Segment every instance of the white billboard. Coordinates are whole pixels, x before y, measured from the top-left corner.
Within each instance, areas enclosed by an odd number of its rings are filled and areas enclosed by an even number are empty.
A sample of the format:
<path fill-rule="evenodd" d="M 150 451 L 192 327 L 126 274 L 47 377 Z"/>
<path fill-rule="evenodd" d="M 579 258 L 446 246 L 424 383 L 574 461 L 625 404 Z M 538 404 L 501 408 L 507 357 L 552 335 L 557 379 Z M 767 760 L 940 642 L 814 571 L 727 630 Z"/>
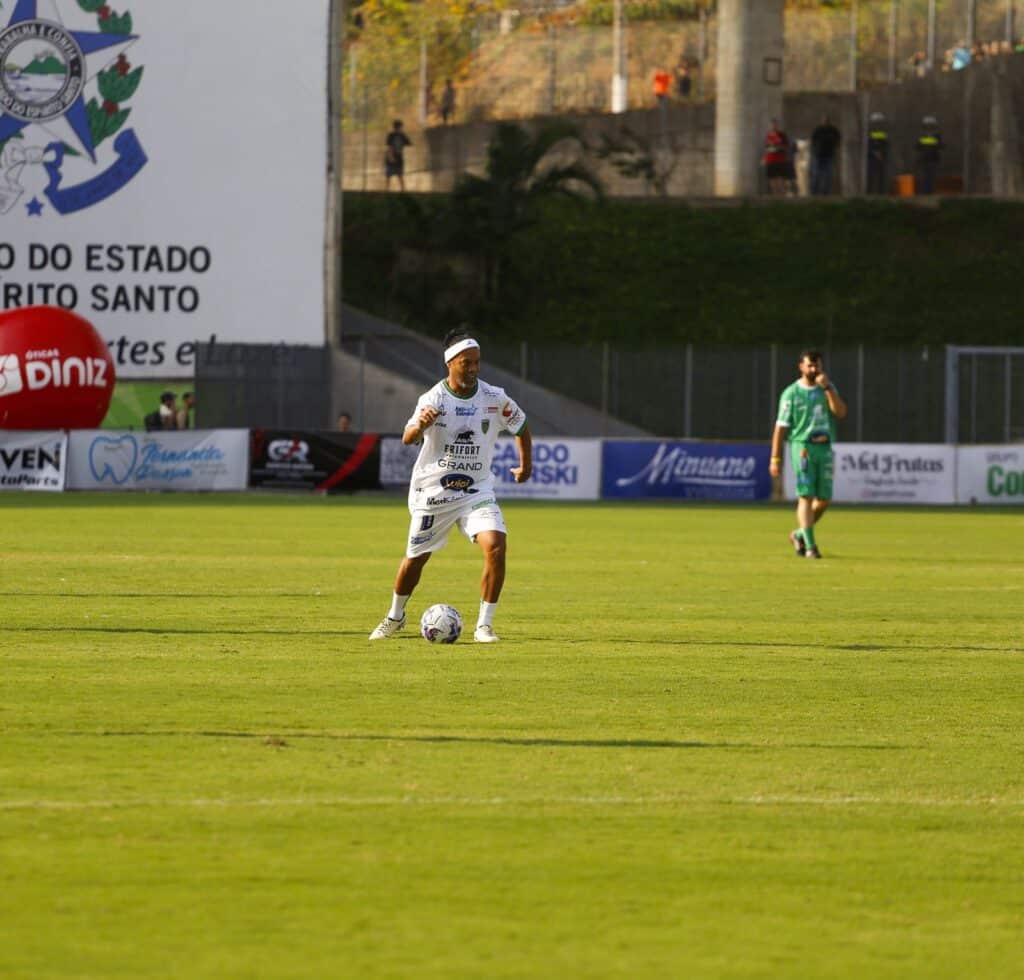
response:
<path fill-rule="evenodd" d="M 531 480 L 517 485 L 509 470 L 518 464 L 518 452 L 514 439 L 504 437 L 497 440 L 491 469 L 495 477 L 495 494 L 500 499 L 598 500 L 600 495 L 601 461 L 601 440 L 594 439 L 542 437 L 533 439 L 533 464 Z M 420 445 L 403 446 L 399 438 L 384 438 L 381 442 L 381 482 L 384 486 L 407 488 Z"/>
<path fill-rule="evenodd" d="M 196 342 L 323 343 L 323 249 L 326 191 L 328 2 L 311 0 L 285 5 L 237 0 L 126 0 L 115 7 L 90 0 L 10 0 L 0 10 L 0 309 L 46 304 L 73 309 L 94 324 L 111 348 L 119 378 L 191 376 Z"/>
<path fill-rule="evenodd" d="M 955 502 L 955 447 L 942 444 L 905 444 L 844 443 L 835 445 L 834 491 L 833 500 L 840 502 L 889 504 L 951 504 Z M 795 479 L 786 446 L 785 451 L 784 489 L 788 499 L 795 499 Z"/>
<path fill-rule="evenodd" d="M 67 452 L 67 435 L 64 431 L 32 432 L 0 430 L 0 491 L 25 490 L 60 492 L 65 488 Z"/>
<path fill-rule="evenodd" d="M 141 490 L 234 491 L 246 489 L 248 482 L 249 456 L 249 431 L 232 429 L 142 433 L 111 430 L 77 430 L 70 433 L 67 487 L 72 490 Z"/>
<path fill-rule="evenodd" d="M 1024 504 L 1024 446 L 1018 445 L 959 447 L 957 455 L 957 501 L 961 504 Z"/>

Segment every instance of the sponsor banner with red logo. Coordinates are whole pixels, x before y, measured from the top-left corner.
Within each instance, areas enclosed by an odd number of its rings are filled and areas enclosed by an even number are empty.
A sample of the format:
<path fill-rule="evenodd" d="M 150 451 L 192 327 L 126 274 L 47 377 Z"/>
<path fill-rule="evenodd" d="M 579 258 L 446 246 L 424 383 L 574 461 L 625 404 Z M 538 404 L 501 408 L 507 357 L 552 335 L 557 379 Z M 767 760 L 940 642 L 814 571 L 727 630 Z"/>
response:
<path fill-rule="evenodd" d="M 956 446 L 941 444 L 906 444 L 842 443 L 836 445 L 834 451 L 833 500 L 840 502 L 888 504 L 952 504 L 956 502 Z M 795 480 L 788 445 L 784 449 L 784 489 L 787 500 L 796 498 Z"/>
<path fill-rule="evenodd" d="M 251 435 L 251 460 L 249 482 L 252 488 L 309 491 L 334 493 L 381 488 L 381 438 L 374 434 L 342 433 L 307 431 L 255 429 Z"/>
<path fill-rule="evenodd" d="M 601 459 L 601 440 L 578 438 L 534 438 L 533 443 L 533 466 L 531 480 L 517 484 L 510 470 L 520 463 L 515 439 L 502 437 L 497 441 L 491 467 L 495 482 L 495 493 L 499 499 L 522 498 L 557 500 L 598 500 L 600 495 Z M 420 445 L 404 446 L 399 438 L 388 437 L 381 440 L 381 482 L 384 487 L 408 488 Z"/>
<path fill-rule="evenodd" d="M 70 433 L 67 488 L 73 490 L 133 490 L 236 491 L 247 489 L 249 432 L 243 429 L 151 432 L 120 432 L 116 430 L 83 430 Z"/>
<path fill-rule="evenodd" d="M 0 490 L 27 490 L 60 492 L 65 488 L 68 453 L 68 435 L 62 431 L 38 432 L 0 431 Z"/>

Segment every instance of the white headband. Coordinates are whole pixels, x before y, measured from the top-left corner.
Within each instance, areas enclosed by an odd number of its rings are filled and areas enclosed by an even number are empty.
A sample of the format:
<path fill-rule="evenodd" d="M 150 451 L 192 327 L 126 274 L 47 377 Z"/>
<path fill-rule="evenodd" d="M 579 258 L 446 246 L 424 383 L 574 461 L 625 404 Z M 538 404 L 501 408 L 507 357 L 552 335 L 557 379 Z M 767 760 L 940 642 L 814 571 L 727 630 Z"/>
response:
<path fill-rule="evenodd" d="M 479 344 L 475 339 L 467 338 L 457 342 L 445 350 L 444 354 L 444 358 L 446 365 L 448 363 L 459 354 L 466 350 L 474 348 L 479 348 Z"/>

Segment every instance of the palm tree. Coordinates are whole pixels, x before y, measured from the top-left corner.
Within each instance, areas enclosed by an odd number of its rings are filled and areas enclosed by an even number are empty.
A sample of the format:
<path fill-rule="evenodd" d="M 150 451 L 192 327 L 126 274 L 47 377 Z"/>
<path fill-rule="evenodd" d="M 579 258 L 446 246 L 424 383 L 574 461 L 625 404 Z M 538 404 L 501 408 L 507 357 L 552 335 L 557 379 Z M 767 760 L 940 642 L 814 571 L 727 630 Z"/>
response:
<path fill-rule="evenodd" d="M 461 248 L 474 251 L 483 258 L 487 299 L 497 298 L 508 243 L 513 237 L 536 222 L 539 202 L 556 194 L 579 200 L 601 199 L 603 192 L 600 180 L 579 160 L 585 145 L 577 129 L 569 123 L 557 122 L 546 125 L 531 134 L 517 124 L 505 122 L 498 125 L 489 144 L 484 177 L 465 173 L 458 179 L 453 194 L 453 236 Z"/>

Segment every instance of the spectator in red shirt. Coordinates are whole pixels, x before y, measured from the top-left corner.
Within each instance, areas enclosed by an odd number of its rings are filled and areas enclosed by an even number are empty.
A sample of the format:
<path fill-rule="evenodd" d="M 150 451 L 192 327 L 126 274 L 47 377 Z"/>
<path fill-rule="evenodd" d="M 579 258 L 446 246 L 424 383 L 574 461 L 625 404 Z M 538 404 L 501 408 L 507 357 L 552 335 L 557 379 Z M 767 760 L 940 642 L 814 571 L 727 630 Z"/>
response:
<path fill-rule="evenodd" d="M 762 162 L 770 193 L 774 195 L 785 195 L 788 191 L 792 169 L 790 158 L 791 147 L 786 133 L 779 128 L 777 120 L 773 119 L 765 140 Z"/>

